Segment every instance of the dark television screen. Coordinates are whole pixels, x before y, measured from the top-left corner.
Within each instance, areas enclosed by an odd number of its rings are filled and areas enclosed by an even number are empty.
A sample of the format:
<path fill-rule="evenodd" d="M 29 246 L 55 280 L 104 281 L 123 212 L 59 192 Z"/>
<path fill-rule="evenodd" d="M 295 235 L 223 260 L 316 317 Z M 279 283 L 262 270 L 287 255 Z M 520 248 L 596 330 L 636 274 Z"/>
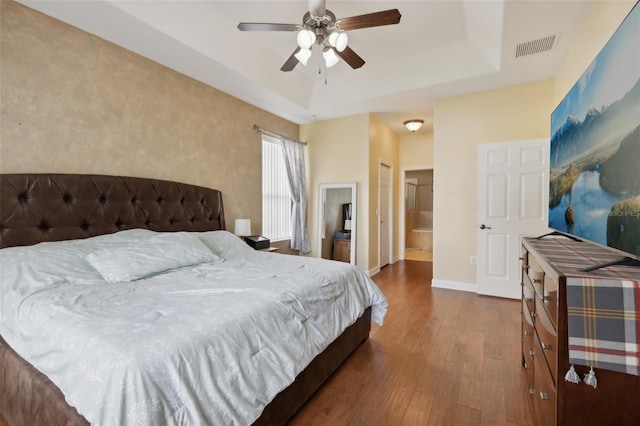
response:
<path fill-rule="evenodd" d="M 559 231 L 615 248 L 640 258 L 640 7 L 637 3 L 612 37 L 551 115 L 549 226 Z"/>

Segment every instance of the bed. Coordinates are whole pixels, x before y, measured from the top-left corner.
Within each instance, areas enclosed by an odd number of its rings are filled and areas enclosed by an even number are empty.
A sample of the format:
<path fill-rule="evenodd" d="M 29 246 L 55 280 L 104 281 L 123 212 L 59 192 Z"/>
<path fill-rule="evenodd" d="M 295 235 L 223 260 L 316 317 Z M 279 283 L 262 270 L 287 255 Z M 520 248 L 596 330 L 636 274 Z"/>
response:
<path fill-rule="evenodd" d="M 257 252 L 226 231 L 221 192 L 213 189 L 153 179 L 96 175 L 40 174 L 6 174 L 0 176 L 0 242 L 3 272 L 0 299 L 0 380 L 0 412 L 11 426 L 47 424 L 81 425 L 90 423 L 105 424 L 284 424 L 369 334 L 371 319 L 381 324 L 387 305 L 386 298 L 364 274 L 351 265 L 306 257 Z M 111 381 L 121 387 L 121 401 L 115 400 Z M 245 320 L 266 328 L 248 331 L 243 324 Z M 208 364 L 214 359 L 223 361 L 223 367 Z M 288 354 L 279 354 L 273 349 L 286 347 Z M 276 306 L 282 317 L 273 313 L 269 303 Z M 297 329 L 293 333 L 285 328 L 292 323 Z M 110 324 L 101 318 L 116 319 Z M 62 328 L 70 325 L 72 333 Z"/>

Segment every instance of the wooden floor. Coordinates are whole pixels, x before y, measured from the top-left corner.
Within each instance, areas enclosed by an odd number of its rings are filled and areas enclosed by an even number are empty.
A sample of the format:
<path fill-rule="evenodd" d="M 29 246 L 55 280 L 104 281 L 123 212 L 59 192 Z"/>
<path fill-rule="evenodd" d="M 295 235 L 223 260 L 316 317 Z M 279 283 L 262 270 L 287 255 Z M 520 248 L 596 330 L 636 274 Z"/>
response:
<path fill-rule="evenodd" d="M 292 425 L 532 425 L 528 396 L 522 372 L 520 346 L 520 305 L 518 301 L 479 296 L 471 293 L 431 288 L 432 264 L 427 262 L 401 261 L 385 268 L 372 278 L 388 297 L 390 307 L 383 327 L 374 326 L 369 340 L 358 349 L 291 421 Z"/>

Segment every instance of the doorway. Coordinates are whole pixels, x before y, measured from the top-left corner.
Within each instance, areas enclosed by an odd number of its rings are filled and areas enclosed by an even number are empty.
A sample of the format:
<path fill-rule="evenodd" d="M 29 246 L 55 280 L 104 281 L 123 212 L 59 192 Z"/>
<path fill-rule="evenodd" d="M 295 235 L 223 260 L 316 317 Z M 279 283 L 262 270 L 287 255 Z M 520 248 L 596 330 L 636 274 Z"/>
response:
<path fill-rule="evenodd" d="M 478 145 L 478 173 L 477 234 L 477 277 L 478 293 L 487 295 L 517 299 L 521 298 L 521 267 L 519 259 L 521 250 L 521 237 L 547 233 L 549 165 L 549 138 L 485 144 Z"/>
<path fill-rule="evenodd" d="M 323 183 L 319 185 L 318 198 L 318 225 L 317 252 L 319 257 L 332 260 L 342 261 L 355 264 L 356 254 L 357 216 L 356 193 L 356 183 Z"/>
<path fill-rule="evenodd" d="M 412 260 L 429 262 L 433 262 L 433 169 L 423 169 L 421 170 L 415 170 L 405 171 L 405 179 L 404 192 L 405 198 L 404 221 L 404 256 L 405 260 Z"/>

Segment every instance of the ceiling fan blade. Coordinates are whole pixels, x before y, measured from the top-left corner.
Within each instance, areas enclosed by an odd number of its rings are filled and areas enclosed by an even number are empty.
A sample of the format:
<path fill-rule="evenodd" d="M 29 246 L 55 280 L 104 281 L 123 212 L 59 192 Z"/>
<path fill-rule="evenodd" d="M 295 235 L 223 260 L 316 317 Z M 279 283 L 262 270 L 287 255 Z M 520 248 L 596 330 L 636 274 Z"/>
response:
<path fill-rule="evenodd" d="M 295 24 L 289 24 L 267 23 L 240 23 L 237 28 L 241 31 L 298 31 L 299 26 Z"/>
<path fill-rule="evenodd" d="M 356 53 L 348 46 L 341 52 L 334 49 L 337 55 L 345 61 L 349 65 L 354 69 L 362 67 L 366 62 Z"/>
<path fill-rule="evenodd" d="M 339 19 L 337 22 L 340 26 L 340 28 L 346 31 L 365 28 L 388 25 L 396 24 L 400 23 L 401 15 L 397 8 L 389 10 Z"/>
<path fill-rule="evenodd" d="M 299 62 L 295 56 L 295 54 L 299 52 L 301 48 L 297 47 L 291 55 L 283 65 L 280 70 L 286 72 L 292 71 L 298 63 Z"/>
<path fill-rule="evenodd" d="M 326 13 L 326 4 L 325 0 L 308 0 L 309 10 L 312 16 L 313 15 L 317 17 L 323 17 Z"/>

